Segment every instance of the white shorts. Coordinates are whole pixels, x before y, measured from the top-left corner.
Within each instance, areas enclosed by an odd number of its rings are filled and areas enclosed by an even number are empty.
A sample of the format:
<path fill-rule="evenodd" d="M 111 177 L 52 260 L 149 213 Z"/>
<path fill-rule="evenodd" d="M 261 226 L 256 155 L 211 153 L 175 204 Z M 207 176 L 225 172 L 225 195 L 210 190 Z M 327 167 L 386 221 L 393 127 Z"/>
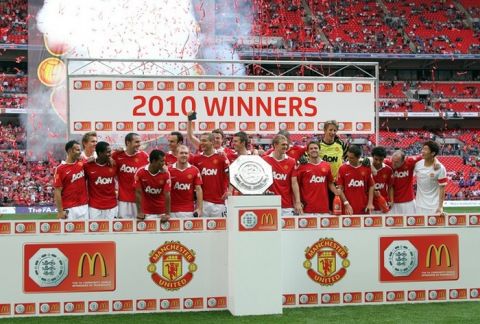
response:
<path fill-rule="evenodd" d="M 226 215 L 226 208 L 225 204 L 216 204 L 211 202 L 205 201 L 203 203 L 203 217 L 225 217 Z"/>
<path fill-rule="evenodd" d="M 171 212 L 170 214 L 171 218 L 192 218 L 194 217 L 193 214 L 195 212 Z"/>
<path fill-rule="evenodd" d="M 389 214 L 404 215 L 409 215 L 416 214 L 416 208 L 415 201 L 413 200 L 409 202 L 399 203 L 394 203 L 389 213 Z"/>
<path fill-rule="evenodd" d="M 137 210 L 136 203 L 132 202 L 118 201 L 118 218 L 129 219 L 136 219 L 137 215 Z"/>
<path fill-rule="evenodd" d="M 68 213 L 66 217 L 66 219 L 71 220 L 89 220 L 88 205 L 84 204 L 86 205 L 77 206 L 65 209 Z"/>
<path fill-rule="evenodd" d="M 296 215 L 294 211 L 294 208 L 281 208 L 281 216 L 294 216 Z"/>
<path fill-rule="evenodd" d="M 428 216 L 432 215 L 436 215 L 439 214 L 435 211 L 438 209 L 425 208 L 419 207 L 417 205 L 416 209 L 416 213 L 419 214 Z"/>
<path fill-rule="evenodd" d="M 113 219 L 117 218 L 118 214 L 118 206 L 113 207 L 115 208 L 107 209 L 96 209 L 98 208 L 89 207 L 89 219 L 95 220 L 98 219 Z"/>

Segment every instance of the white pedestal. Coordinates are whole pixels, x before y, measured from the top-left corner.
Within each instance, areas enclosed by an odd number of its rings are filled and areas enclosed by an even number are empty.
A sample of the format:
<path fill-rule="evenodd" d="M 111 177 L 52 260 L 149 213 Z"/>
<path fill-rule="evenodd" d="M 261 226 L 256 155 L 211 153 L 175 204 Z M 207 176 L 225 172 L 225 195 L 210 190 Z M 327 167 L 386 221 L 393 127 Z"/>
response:
<path fill-rule="evenodd" d="M 228 230 L 228 256 L 229 290 L 228 307 L 231 313 L 236 316 L 247 315 L 282 314 L 282 282 L 281 259 L 281 221 L 280 196 L 233 196 L 228 199 L 228 214 L 227 218 Z"/>

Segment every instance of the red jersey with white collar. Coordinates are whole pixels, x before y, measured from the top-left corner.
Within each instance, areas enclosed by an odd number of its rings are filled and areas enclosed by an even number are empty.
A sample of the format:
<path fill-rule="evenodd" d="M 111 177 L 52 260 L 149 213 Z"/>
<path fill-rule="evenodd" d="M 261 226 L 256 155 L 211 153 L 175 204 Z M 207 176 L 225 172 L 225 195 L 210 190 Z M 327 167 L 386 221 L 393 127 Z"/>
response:
<path fill-rule="evenodd" d="M 416 163 L 423 158 L 420 156 L 416 156 L 414 157 L 406 157 L 403 164 L 400 168 L 393 170 L 392 179 L 393 177 L 392 184 L 394 191 L 394 203 L 400 203 L 409 202 L 414 200 L 415 196 L 413 188 L 414 170 Z M 391 161 L 386 159 L 385 158 L 385 163 L 391 167 Z"/>
<path fill-rule="evenodd" d="M 375 190 L 378 190 L 383 197 L 388 203 L 389 197 L 388 190 L 392 184 L 392 178 L 393 170 L 387 164 L 382 164 L 381 168 L 377 170 L 372 164 L 371 166 L 372 174 L 375 184 Z M 380 207 L 374 204 L 376 210 L 380 210 Z"/>
<path fill-rule="evenodd" d="M 150 173 L 147 165 L 138 170 L 135 176 L 134 186 L 141 190 L 142 195 L 141 204 L 143 213 L 148 214 L 161 214 L 165 213 L 165 207 L 164 192 L 171 192 L 170 179 L 170 174 L 161 170 L 155 174 Z"/>
<path fill-rule="evenodd" d="M 228 172 L 229 162 L 227 158 L 223 153 L 219 153 L 215 151 L 212 155 L 208 156 L 203 153 L 195 155 L 191 158 L 191 163 L 197 167 L 201 175 L 203 183 L 202 190 L 203 188 L 203 199 L 205 201 L 217 204 L 224 204 L 224 200 L 223 198 L 228 187 Z"/>
<path fill-rule="evenodd" d="M 114 166 L 110 166 L 106 164 L 101 165 L 96 162 L 89 163 L 85 163 L 84 167 L 88 185 L 89 201 L 89 206 L 101 210 L 114 208 L 117 204 L 115 185 L 116 169 Z"/>
<path fill-rule="evenodd" d="M 187 168 L 183 170 L 178 169 L 176 163 L 175 163 L 169 167 L 171 179 L 171 212 L 194 212 L 194 193 L 196 185 L 202 185 L 202 180 L 199 169 L 192 165 L 188 164 Z"/>
<path fill-rule="evenodd" d="M 292 158 L 288 156 L 281 160 L 278 160 L 273 157 L 273 154 L 269 154 L 271 155 L 263 156 L 263 159 L 272 166 L 273 179 L 273 183 L 267 191 L 269 191 L 276 195 L 281 195 L 281 208 L 293 208 L 293 192 L 292 188 L 291 181 L 292 176 L 296 175 L 295 171 L 296 161 Z"/>
<path fill-rule="evenodd" d="M 84 167 L 84 161 L 78 161 L 74 163 L 67 163 L 64 161 L 55 169 L 54 178 L 54 188 L 62 188 L 62 204 L 64 209 L 85 205 L 88 203 L 88 197 L 87 190 Z"/>
<path fill-rule="evenodd" d="M 322 161 L 318 164 L 308 163 L 301 165 L 297 168 L 296 175 L 300 190 L 301 199 L 304 206 L 302 210 L 306 213 L 329 213 L 328 190 L 329 192 L 328 183 L 334 181 L 330 166 L 327 162 Z"/>
<path fill-rule="evenodd" d="M 148 164 L 149 157 L 147 153 L 142 151 L 138 151 L 132 155 L 128 155 L 126 151 L 116 151 L 112 153 L 112 158 L 115 162 L 117 172 L 118 184 L 118 200 L 125 202 L 135 202 L 135 196 L 134 177 L 139 168 L 143 167 Z"/>
<path fill-rule="evenodd" d="M 368 203 L 368 194 L 370 186 L 374 186 L 374 182 L 372 177 L 370 168 L 360 165 L 356 167 L 353 166 L 348 163 L 344 163 L 339 169 L 338 173 L 337 184 L 343 187 L 343 191 L 353 210 L 353 214 L 364 214 Z"/>

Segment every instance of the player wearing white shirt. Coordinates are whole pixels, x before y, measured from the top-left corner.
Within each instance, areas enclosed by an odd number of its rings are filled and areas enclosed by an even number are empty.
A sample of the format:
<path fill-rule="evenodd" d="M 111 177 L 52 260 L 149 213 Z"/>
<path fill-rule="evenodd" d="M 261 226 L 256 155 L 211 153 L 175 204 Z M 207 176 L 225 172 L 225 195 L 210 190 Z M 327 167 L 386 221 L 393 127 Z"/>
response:
<path fill-rule="evenodd" d="M 445 187 L 447 183 L 446 168 L 438 162 L 435 162 L 435 158 L 439 151 L 439 145 L 435 142 L 429 141 L 424 143 L 421 153 L 423 159 L 419 161 L 415 164 L 414 173 L 416 176 L 417 181 L 416 204 L 416 212 L 420 214 L 430 215 L 443 213 L 443 205 L 445 193 Z M 439 164 L 439 168 L 434 169 L 434 164 Z"/>

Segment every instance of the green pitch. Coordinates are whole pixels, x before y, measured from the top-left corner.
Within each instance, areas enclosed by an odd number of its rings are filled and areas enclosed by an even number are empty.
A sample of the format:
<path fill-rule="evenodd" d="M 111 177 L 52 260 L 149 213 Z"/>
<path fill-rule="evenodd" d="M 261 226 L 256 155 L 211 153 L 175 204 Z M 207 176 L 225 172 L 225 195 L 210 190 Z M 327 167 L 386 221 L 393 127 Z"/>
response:
<path fill-rule="evenodd" d="M 171 324 L 178 323 L 223 323 L 270 323 L 274 324 L 307 323 L 410 323 L 472 323 L 480 319 L 480 304 L 476 302 L 456 302 L 454 303 L 410 304 L 363 306 L 322 307 L 285 309 L 282 315 L 233 317 L 228 311 L 214 312 L 198 312 L 151 314 L 83 316 L 21 318 L 0 320 L 1 323 L 32 323 L 36 324 L 91 323 L 119 324 L 124 323 L 167 323 Z"/>

